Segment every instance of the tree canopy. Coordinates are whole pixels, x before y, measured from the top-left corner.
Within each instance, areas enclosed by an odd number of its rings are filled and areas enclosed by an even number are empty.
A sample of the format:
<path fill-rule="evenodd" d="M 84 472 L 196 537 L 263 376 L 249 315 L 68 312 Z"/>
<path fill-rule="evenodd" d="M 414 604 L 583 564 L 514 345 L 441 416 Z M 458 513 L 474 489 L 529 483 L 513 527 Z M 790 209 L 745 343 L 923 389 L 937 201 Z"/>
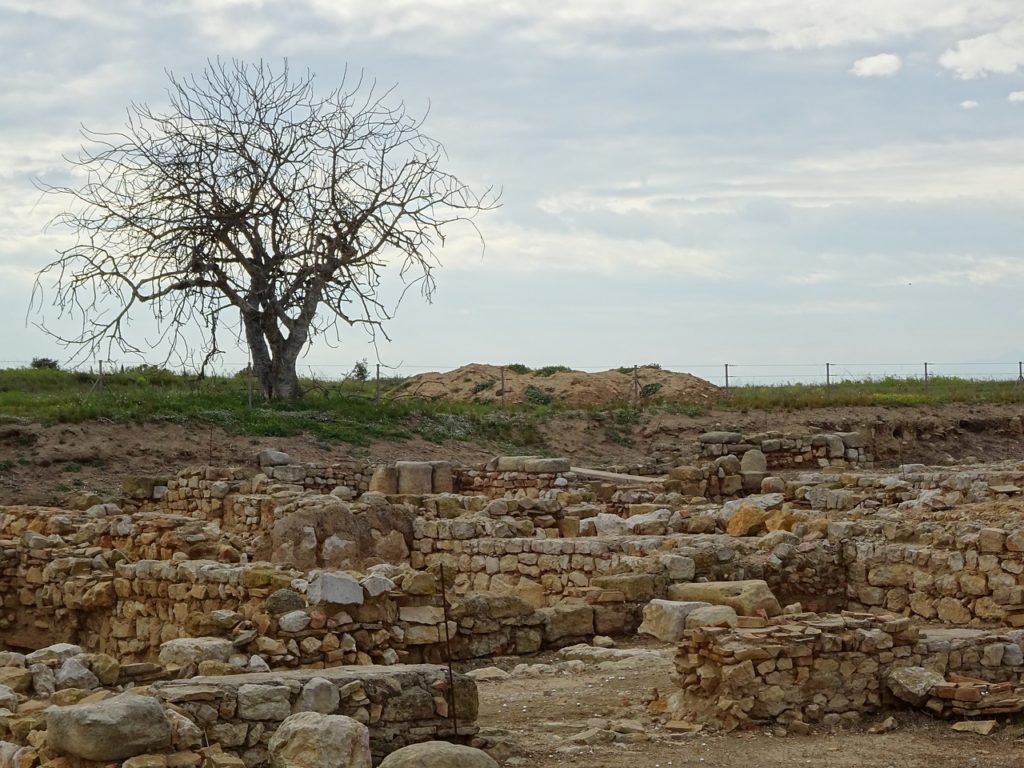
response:
<path fill-rule="evenodd" d="M 124 127 L 112 133 L 82 128 L 86 143 L 77 157 L 70 159 L 73 183 L 41 186 L 66 201 L 54 222 L 71 230 L 73 240 L 38 274 L 32 303 L 40 311 L 51 305 L 59 319 L 72 318 L 80 332 L 61 339 L 89 353 L 137 353 L 158 347 L 208 363 L 221 349 L 225 334 L 244 340 L 264 396 L 292 399 L 301 395 L 295 365 L 312 338 L 356 325 L 377 333 L 399 305 L 382 299 L 381 285 L 386 273 L 396 272 L 404 293 L 415 284 L 429 300 L 435 288 L 433 272 L 450 226 L 475 219 L 478 213 L 499 206 L 499 194 L 489 187 L 478 194 L 445 167 L 448 159 L 442 144 L 423 133 L 423 119 L 413 116 L 393 94 L 359 78 L 319 96 L 311 73 L 295 74 L 287 66 L 216 60 L 200 74 L 179 79 L 169 73 L 169 106 L 160 110 L 132 103 Z M 157 321 L 159 338 L 139 341 L 128 330 L 134 311 L 146 306 Z"/>

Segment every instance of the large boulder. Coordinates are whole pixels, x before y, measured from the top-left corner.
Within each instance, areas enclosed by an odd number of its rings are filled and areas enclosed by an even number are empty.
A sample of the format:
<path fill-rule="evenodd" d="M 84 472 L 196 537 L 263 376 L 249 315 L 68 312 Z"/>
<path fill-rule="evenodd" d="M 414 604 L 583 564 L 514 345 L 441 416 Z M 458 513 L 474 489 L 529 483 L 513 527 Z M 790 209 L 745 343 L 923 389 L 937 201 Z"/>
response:
<path fill-rule="evenodd" d="M 378 768 L 498 768 L 498 763 L 485 752 L 470 747 L 437 741 L 432 741 L 408 746 L 393 752 L 384 759 Z"/>
<path fill-rule="evenodd" d="M 58 752 L 86 760 L 101 762 L 120 761 L 139 754 L 167 751 L 171 743 L 171 727 L 163 708 L 155 698 L 129 693 L 125 693 L 93 704 L 82 704 L 60 707 L 49 707 L 46 711 L 46 736 L 48 746 Z"/>
<path fill-rule="evenodd" d="M 675 643 L 683 639 L 687 616 L 696 609 L 710 605 L 704 602 L 685 602 L 654 599 L 645 607 L 643 613 L 643 621 L 638 630 L 641 633 L 651 635 L 665 642 Z"/>
<path fill-rule="evenodd" d="M 302 712 L 287 717 L 271 737 L 268 745 L 271 768 L 372 768 L 369 740 L 369 731 L 366 726 L 351 718 L 339 715 L 327 715 L 316 712 Z"/>
<path fill-rule="evenodd" d="M 739 616 L 756 616 L 762 610 L 770 617 L 779 615 L 783 612 L 777 599 L 763 580 L 743 580 L 730 582 L 682 583 L 673 584 L 668 587 L 668 598 L 677 601 L 701 601 L 716 605 L 724 605 L 733 608 Z"/>

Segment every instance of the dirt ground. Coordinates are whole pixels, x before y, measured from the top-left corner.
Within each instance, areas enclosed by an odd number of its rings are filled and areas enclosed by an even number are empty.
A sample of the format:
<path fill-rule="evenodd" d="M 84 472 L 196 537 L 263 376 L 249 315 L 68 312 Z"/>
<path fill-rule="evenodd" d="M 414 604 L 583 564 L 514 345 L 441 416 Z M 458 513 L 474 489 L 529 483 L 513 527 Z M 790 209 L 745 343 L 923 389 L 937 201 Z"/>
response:
<path fill-rule="evenodd" d="M 701 403 L 714 401 L 719 395 L 719 388 L 690 374 L 673 372 L 649 366 L 642 366 L 634 370 L 612 370 L 596 372 L 565 370 L 542 375 L 533 372 L 523 373 L 493 365 L 469 364 L 448 372 L 431 372 L 414 376 L 402 390 L 424 397 L 464 401 L 503 403 L 507 404 L 533 402 L 537 404 L 552 402 L 574 407 L 589 406 L 634 400 L 637 396 L 661 402 Z"/>
<path fill-rule="evenodd" d="M 465 442 L 432 443 L 421 439 L 373 443 L 368 446 L 329 445 L 304 436 L 277 438 L 234 435 L 199 425 L 118 423 L 104 420 L 77 424 L 41 425 L 16 421 L 0 421 L 0 503 L 61 504 L 86 491 L 103 496 L 116 495 L 122 478 L 133 475 L 165 475 L 191 464 L 250 465 L 259 449 L 272 446 L 289 452 L 298 462 L 329 461 L 352 455 L 380 462 L 398 459 L 447 459 L 463 465 L 483 462 L 495 455 L 517 450 L 511 446 Z M 544 454 L 569 457 L 575 465 L 599 468 L 629 464 L 666 450 L 695 455 L 699 433 L 716 429 L 756 432 L 770 429 L 782 431 L 846 431 L 870 423 L 931 434 L 928 442 L 912 441 L 889 461 L 934 463 L 974 456 L 990 461 L 1021 457 L 1021 437 L 990 426 L 1024 412 L 1016 405 L 950 406 L 921 408 L 828 408 L 786 412 L 754 412 L 712 411 L 696 416 L 674 413 L 643 413 L 625 425 L 606 415 L 553 416 L 543 423 Z"/>
<path fill-rule="evenodd" d="M 744 766 L 815 766 L 901 768 L 963 767 L 1018 768 L 1024 760 L 1024 727 L 1006 723 L 989 737 L 951 731 L 949 723 L 932 720 L 917 712 L 901 711 L 870 716 L 852 730 L 820 730 L 805 736 L 779 735 L 770 729 L 730 733 L 673 733 L 647 715 L 645 701 L 656 688 L 665 696 L 674 691 L 664 667 L 612 672 L 590 666 L 582 673 L 539 678 L 517 677 L 478 683 L 481 707 L 479 726 L 507 730 L 517 750 L 506 765 L 545 768 L 579 766 L 589 768 L 655 768 L 689 766 L 708 768 L 738 768 Z M 580 745 L 570 742 L 571 737 L 593 727 L 601 727 L 619 720 L 637 721 L 646 727 L 635 743 Z M 894 732 L 875 735 L 866 730 L 892 713 L 900 725 Z"/>

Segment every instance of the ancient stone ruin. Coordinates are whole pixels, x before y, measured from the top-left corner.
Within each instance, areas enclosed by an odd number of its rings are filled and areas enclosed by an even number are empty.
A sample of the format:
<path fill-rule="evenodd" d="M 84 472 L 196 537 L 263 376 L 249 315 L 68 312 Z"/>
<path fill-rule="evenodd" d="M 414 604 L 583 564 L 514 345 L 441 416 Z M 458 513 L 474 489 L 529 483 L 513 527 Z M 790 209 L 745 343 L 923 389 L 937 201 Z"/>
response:
<path fill-rule="evenodd" d="M 478 723 L 478 691 L 495 659 L 559 650 L 576 664 L 617 654 L 613 646 L 642 637 L 672 649 L 677 676 L 647 712 L 676 727 L 738 729 L 771 722 L 797 734 L 843 726 L 891 709 L 915 708 L 941 719 L 994 718 L 1024 711 L 1024 464 L 884 467 L 861 433 L 796 435 L 713 432 L 701 436 L 695 462 L 656 476 L 628 476 L 571 467 L 567 459 L 505 456 L 475 468 L 432 462 L 302 464 L 268 449 L 249 467 L 195 466 L 164 476 L 126 480 L 122 497 L 82 509 L 0 506 L 0 766 L 64 768 L 102 763 L 144 768 L 448 764 L 491 766 L 508 755 Z"/>

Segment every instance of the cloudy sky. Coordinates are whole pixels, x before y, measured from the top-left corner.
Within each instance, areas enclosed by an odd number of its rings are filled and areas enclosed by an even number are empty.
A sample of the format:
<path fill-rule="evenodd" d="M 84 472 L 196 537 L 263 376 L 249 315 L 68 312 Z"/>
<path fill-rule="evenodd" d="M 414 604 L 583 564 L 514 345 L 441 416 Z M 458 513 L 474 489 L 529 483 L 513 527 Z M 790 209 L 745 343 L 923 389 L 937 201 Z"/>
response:
<path fill-rule="evenodd" d="M 167 70 L 187 75 L 215 56 L 279 60 L 313 70 L 324 87 L 337 83 L 346 64 L 390 85 L 418 112 L 430 107 L 426 130 L 447 145 L 453 169 L 471 183 L 503 187 L 503 208 L 478 220 L 488 245 L 482 259 L 469 232 L 451 237 L 433 305 L 411 295 L 388 330 L 395 341 L 380 348 L 384 364 L 446 369 L 469 361 L 607 367 L 655 361 L 714 377 L 722 363 L 777 366 L 735 373 L 796 376 L 778 365 L 836 361 L 841 371 L 882 373 L 915 361 L 934 360 L 939 373 L 1007 373 L 1024 354 L 1024 7 L 1020 0 L 867 0 L 831 4 L 814 0 L 374 0 L 167 0 L 0 0 L 0 83 L 0 322 L 0 360 L 68 355 L 25 319 L 34 272 L 50 260 L 63 235 L 43 230 L 52 208 L 33 187 L 32 178 L 57 179 L 65 170 L 61 156 L 78 147 L 78 124 L 98 129 L 120 127 L 129 101 L 163 104 Z M 374 351 L 355 330 L 338 347 L 314 346 L 301 365 L 323 373 L 341 372 Z M 226 367 L 246 360 L 240 351 L 224 357 Z"/>

